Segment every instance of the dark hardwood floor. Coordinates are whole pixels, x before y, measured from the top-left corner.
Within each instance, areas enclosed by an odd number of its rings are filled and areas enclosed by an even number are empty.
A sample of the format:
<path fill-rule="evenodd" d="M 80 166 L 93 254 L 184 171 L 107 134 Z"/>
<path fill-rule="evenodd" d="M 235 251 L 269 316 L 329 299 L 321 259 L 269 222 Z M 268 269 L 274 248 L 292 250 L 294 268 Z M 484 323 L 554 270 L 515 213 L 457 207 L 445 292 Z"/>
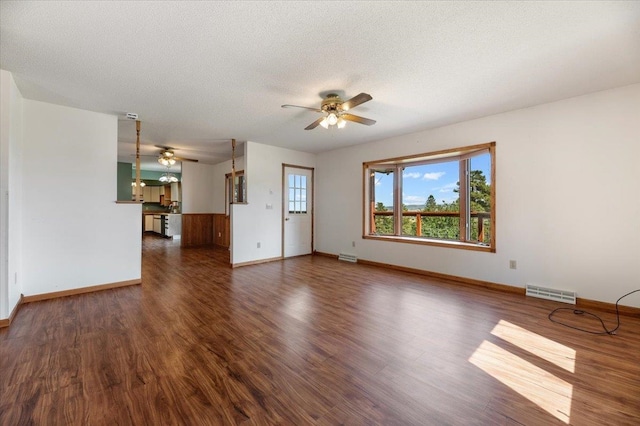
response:
<path fill-rule="evenodd" d="M 546 316 L 558 303 L 442 282 L 408 273 L 309 256 L 230 270 L 227 251 L 209 248 L 180 249 L 179 243 L 146 236 L 143 242 L 143 281 L 140 285 L 22 305 L 10 327 L 0 330 L 0 425 L 169 425 L 266 424 L 512 425 L 519 424 L 640 425 L 640 319 L 625 316 L 616 336 L 595 336 L 552 324 Z M 596 328 L 588 318 L 568 313 L 565 320 Z M 600 313 L 609 325 L 616 321 L 612 314 Z"/>

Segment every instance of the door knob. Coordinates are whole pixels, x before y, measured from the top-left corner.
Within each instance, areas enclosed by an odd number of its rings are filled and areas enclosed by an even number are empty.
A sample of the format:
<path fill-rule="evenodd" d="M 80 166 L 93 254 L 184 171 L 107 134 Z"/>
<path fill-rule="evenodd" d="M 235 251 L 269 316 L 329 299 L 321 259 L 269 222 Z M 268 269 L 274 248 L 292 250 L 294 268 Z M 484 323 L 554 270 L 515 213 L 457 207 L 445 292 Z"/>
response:
<path fill-rule="evenodd" d="M 286 217 L 288 218 L 285 218 L 285 221 L 289 221 L 290 218 Z"/>

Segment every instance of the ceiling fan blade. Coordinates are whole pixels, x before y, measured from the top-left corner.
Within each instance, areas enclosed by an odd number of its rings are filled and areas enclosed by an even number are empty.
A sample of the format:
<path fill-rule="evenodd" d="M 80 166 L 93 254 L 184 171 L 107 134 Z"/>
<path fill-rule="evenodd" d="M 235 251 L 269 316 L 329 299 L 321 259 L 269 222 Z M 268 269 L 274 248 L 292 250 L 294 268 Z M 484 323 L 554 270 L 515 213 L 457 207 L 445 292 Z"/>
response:
<path fill-rule="evenodd" d="M 345 120 L 367 125 L 372 125 L 376 123 L 376 120 L 374 120 L 350 114 L 345 113 L 340 116 Z"/>
<path fill-rule="evenodd" d="M 173 158 L 177 161 L 184 161 L 193 162 L 197 162 L 200 160 L 194 159 L 186 158 L 174 156 Z"/>
<path fill-rule="evenodd" d="M 286 104 L 281 106 L 283 108 L 300 108 L 309 110 L 322 113 L 323 112 L 321 109 L 308 107 L 303 106 L 291 105 Z"/>
<path fill-rule="evenodd" d="M 304 129 L 305 130 L 311 130 L 317 127 L 325 118 L 326 117 L 322 116 Z"/>
<path fill-rule="evenodd" d="M 372 99 L 372 98 L 369 94 L 365 93 L 360 93 L 354 97 L 342 103 L 341 108 L 344 111 L 346 111 Z"/>

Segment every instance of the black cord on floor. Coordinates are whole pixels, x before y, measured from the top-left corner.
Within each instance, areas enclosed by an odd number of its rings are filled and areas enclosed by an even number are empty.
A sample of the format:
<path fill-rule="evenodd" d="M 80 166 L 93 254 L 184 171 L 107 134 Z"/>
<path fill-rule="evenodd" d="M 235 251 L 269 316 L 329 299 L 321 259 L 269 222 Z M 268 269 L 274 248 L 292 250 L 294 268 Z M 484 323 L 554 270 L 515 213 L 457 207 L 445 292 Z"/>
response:
<path fill-rule="evenodd" d="M 573 329 L 592 334 L 599 335 L 614 335 L 620 326 L 620 317 L 618 305 L 619 301 L 625 297 L 637 292 L 640 292 L 640 289 L 637 289 L 626 294 L 620 297 L 615 303 L 617 323 L 616 327 L 611 330 L 608 330 L 602 319 L 598 316 L 592 313 L 582 310 L 570 308 L 558 308 L 552 311 L 548 316 L 549 320 L 553 322 Z M 579 315 L 587 315 L 595 318 L 600 321 L 601 324 L 604 331 L 600 332 L 597 332 L 577 327 L 558 321 L 553 318 L 553 315 L 559 311 L 573 311 L 574 314 Z"/>

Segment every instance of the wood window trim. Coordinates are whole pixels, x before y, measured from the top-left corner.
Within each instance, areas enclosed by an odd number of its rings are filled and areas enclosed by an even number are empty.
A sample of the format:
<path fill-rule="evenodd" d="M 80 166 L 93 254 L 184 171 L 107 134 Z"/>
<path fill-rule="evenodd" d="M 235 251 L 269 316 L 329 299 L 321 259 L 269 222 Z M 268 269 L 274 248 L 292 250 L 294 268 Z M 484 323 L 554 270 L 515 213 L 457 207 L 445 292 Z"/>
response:
<path fill-rule="evenodd" d="M 230 200 L 230 180 L 234 174 L 234 173 L 225 173 L 225 204 L 227 209 L 230 204 L 248 204 L 247 200 L 246 193 L 245 194 L 245 200 L 241 202 L 233 202 L 233 200 Z M 245 190 L 246 192 L 246 178 L 244 170 L 235 171 L 235 178 L 236 177 L 241 176 L 245 176 L 244 184 L 245 186 Z M 229 214 L 229 212 L 226 212 L 227 217 Z"/>
<path fill-rule="evenodd" d="M 495 153 L 496 141 L 486 143 L 400 157 L 396 157 L 373 161 L 363 162 L 362 197 L 362 239 L 414 244 L 495 253 L 496 249 L 496 160 Z M 491 191 L 490 196 L 490 214 L 489 223 L 491 231 L 491 245 L 486 245 L 468 241 L 462 241 L 431 239 L 422 237 L 402 236 L 396 228 L 401 225 L 401 220 L 396 220 L 394 224 L 394 231 L 397 235 L 374 235 L 368 231 L 374 218 L 373 212 L 375 207 L 375 200 L 371 193 L 373 191 L 369 173 L 372 166 L 396 166 L 401 165 L 405 167 L 446 161 L 448 159 L 468 160 L 472 157 L 481 153 L 485 151 L 491 155 L 490 172 Z M 464 222 L 470 223 L 470 221 L 461 221 L 460 237 L 468 238 Z M 398 191 L 396 178 L 394 182 L 394 198 Z M 395 210 L 402 209 L 401 205 L 394 205 L 394 218 L 396 215 Z M 460 182 L 464 181 L 463 177 L 461 171 Z"/>

